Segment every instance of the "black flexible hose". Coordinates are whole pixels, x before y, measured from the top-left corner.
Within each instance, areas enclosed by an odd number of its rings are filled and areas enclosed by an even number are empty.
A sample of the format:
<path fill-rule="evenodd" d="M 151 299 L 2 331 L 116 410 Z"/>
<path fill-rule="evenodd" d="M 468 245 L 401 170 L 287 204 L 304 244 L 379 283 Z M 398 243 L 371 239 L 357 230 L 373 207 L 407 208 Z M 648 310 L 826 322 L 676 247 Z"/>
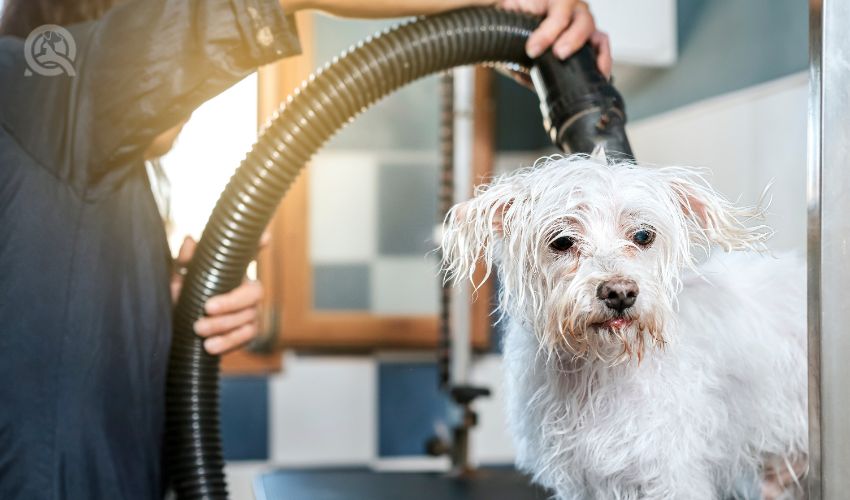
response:
<path fill-rule="evenodd" d="M 193 333 L 193 322 L 203 315 L 203 305 L 211 297 L 231 290 L 240 284 L 249 263 L 254 257 L 259 239 L 279 202 L 308 160 L 335 132 L 366 108 L 403 85 L 430 74 L 461 65 L 506 62 L 528 67 L 531 62 L 524 53 L 524 42 L 540 20 L 529 16 L 486 8 L 472 8 L 421 19 L 401 25 L 358 45 L 321 69 L 287 100 L 229 182 L 212 213 L 189 268 L 175 312 L 173 337 L 167 385 L 166 453 L 169 479 L 180 499 L 227 499 L 219 424 L 219 359 L 204 352 L 201 339 Z"/>

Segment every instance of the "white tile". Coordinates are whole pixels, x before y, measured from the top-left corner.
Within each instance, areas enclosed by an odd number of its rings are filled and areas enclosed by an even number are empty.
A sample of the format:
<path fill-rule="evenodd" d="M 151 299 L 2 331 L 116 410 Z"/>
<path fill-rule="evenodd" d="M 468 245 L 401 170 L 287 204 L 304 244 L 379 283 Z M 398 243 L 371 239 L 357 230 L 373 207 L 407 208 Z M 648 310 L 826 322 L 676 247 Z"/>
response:
<path fill-rule="evenodd" d="M 472 462 L 480 464 L 512 464 L 515 456 L 515 451 L 509 434 L 504 411 L 504 392 L 502 387 L 501 356 L 497 354 L 486 354 L 475 359 L 472 370 L 472 383 L 490 388 L 492 392 L 491 397 L 478 399 L 475 403 L 475 408 L 479 416 L 479 422 L 471 437 Z"/>
<path fill-rule="evenodd" d="M 376 397 L 377 383 L 375 363 L 372 358 L 333 356 L 300 356 L 289 354 L 284 357 L 283 373 L 271 378 L 271 461 L 278 465 L 291 466 L 331 465 L 366 465 L 376 458 Z"/>
<path fill-rule="evenodd" d="M 654 66 L 669 66 L 676 62 L 677 54 L 677 31 L 676 0 L 645 0 L 638 2 L 630 0 L 590 0 L 589 3 L 596 19 L 596 25 L 609 34 L 611 41 L 613 55 L 616 61 L 625 63 Z"/>
<path fill-rule="evenodd" d="M 433 254 L 425 257 L 399 258 L 391 258 L 383 257 L 373 262 L 371 271 L 372 295 L 372 312 L 376 314 L 409 314 L 413 315 L 428 314 L 436 314 L 438 310 L 440 281 L 436 258 Z"/>
<path fill-rule="evenodd" d="M 259 461 L 255 462 L 238 461 L 226 463 L 224 470 L 228 487 L 228 492 L 231 498 L 241 500 L 249 500 L 255 498 L 254 484 L 256 479 L 261 475 L 275 468 L 268 462 Z"/>
<path fill-rule="evenodd" d="M 377 218 L 376 211 L 377 161 L 373 155 L 359 154 L 322 153 L 316 156 L 311 165 L 309 189 L 309 233 L 310 255 L 313 262 L 330 263 L 361 262 L 371 260 L 376 253 L 375 243 Z"/>

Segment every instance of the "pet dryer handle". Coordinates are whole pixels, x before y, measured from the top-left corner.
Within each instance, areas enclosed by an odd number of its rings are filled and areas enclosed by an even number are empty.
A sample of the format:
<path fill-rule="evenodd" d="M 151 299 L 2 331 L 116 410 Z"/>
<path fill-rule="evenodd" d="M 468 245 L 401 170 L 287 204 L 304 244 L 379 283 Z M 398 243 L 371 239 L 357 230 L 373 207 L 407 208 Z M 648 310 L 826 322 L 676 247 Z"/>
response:
<path fill-rule="evenodd" d="M 620 94 L 597 67 L 595 50 L 587 43 L 575 54 L 565 60 L 559 60 L 550 50 L 534 61 L 530 73 L 533 84 L 538 95 L 545 128 L 548 132 L 552 141 L 565 152 L 593 154 L 603 151 L 610 160 L 633 160 L 633 154 L 625 130 L 626 117 L 624 102 Z"/>

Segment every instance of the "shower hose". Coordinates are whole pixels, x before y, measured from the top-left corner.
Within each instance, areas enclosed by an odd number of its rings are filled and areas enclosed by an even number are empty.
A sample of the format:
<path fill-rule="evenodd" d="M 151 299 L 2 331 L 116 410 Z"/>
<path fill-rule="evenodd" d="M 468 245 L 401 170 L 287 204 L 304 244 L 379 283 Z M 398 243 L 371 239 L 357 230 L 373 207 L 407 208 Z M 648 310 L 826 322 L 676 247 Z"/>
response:
<path fill-rule="evenodd" d="M 544 122 L 556 144 L 575 152 L 590 152 L 595 146 L 607 144 L 624 153 L 629 153 L 623 129 L 625 117 L 621 98 L 596 68 L 591 48 L 586 47 L 565 62 L 557 61 L 550 53 L 533 62 L 525 55 L 524 43 L 541 20 L 535 17 L 488 8 L 470 8 L 418 19 L 399 25 L 357 44 L 315 73 L 285 101 L 228 183 L 210 217 L 190 266 L 174 314 L 174 328 L 167 380 L 166 431 L 166 461 L 168 478 L 179 499 L 227 499 L 219 421 L 219 358 L 205 353 L 201 339 L 194 334 L 193 323 L 203 315 L 204 304 L 210 297 L 230 291 L 241 283 L 250 262 L 254 259 L 259 239 L 280 201 L 309 159 L 334 133 L 375 102 L 404 85 L 425 76 L 458 66 L 483 63 L 504 64 L 530 71 L 541 100 Z M 549 57 L 549 67 L 540 63 Z"/>

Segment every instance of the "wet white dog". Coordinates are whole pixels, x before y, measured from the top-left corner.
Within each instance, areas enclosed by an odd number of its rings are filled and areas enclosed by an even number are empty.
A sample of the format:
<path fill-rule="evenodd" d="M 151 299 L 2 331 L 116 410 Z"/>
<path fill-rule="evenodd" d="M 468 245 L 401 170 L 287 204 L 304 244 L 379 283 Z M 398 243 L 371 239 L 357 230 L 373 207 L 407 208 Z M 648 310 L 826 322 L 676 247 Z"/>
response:
<path fill-rule="evenodd" d="M 518 452 L 518 465 L 562 499 L 722 499 L 741 495 L 741 479 L 763 477 L 761 496 L 772 498 L 799 494 L 807 447 L 804 269 L 798 258 L 779 259 L 760 251 L 768 234 L 764 226 L 752 226 L 759 209 L 737 206 L 713 190 L 698 172 L 683 168 L 657 168 L 628 164 L 613 165 L 583 156 L 548 158 L 479 189 L 472 200 L 455 206 L 447 218 L 443 240 L 444 267 L 454 280 L 471 279 L 478 264 L 497 270 L 502 282 L 500 305 L 509 327 L 504 344 L 507 414 Z M 703 265 L 696 262 L 714 245 L 713 255 Z"/>

